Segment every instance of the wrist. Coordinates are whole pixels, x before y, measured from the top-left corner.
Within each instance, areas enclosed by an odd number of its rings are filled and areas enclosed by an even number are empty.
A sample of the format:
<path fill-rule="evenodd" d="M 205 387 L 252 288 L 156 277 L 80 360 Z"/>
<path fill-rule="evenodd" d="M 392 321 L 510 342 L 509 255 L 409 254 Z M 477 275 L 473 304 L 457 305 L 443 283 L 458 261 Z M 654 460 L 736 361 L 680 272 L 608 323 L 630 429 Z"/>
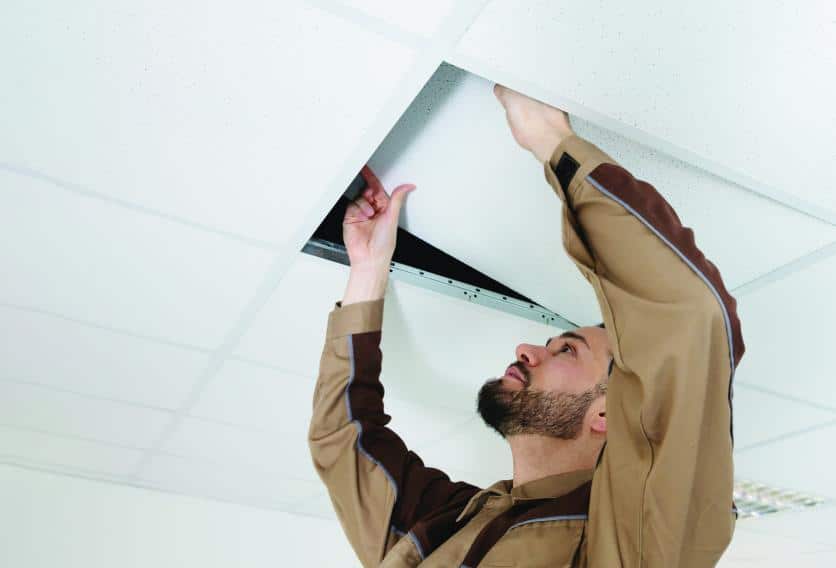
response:
<path fill-rule="evenodd" d="M 546 135 L 538 146 L 533 152 L 536 158 L 542 163 L 548 162 L 557 147 L 567 138 L 576 134 L 568 127 L 560 127 L 562 128 L 552 129 L 547 136 Z"/>
<path fill-rule="evenodd" d="M 385 264 L 379 263 L 373 263 L 351 266 L 348 281 L 342 302 L 342 305 L 366 301 L 378 300 L 384 297 L 389 275 L 389 262 Z"/>
<path fill-rule="evenodd" d="M 545 133 L 534 153 L 538 160 L 542 163 L 547 162 L 555 150 L 563 140 L 575 134 L 571 127 L 567 114 L 561 110 L 554 108 L 552 113 L 546 115 L 545 124 L 546 124 Z"/>

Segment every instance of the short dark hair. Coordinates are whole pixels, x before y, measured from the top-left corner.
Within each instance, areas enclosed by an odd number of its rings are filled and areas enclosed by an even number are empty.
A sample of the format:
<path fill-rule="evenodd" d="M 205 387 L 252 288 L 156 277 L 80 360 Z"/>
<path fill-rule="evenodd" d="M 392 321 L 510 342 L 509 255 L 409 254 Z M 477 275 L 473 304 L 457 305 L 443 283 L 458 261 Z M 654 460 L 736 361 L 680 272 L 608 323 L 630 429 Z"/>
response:
<path fill-rule="evenodd" d="M 595 327 L 604 328 L 605 328 L 605 324 L 603 322 L 599 324 Z"/>

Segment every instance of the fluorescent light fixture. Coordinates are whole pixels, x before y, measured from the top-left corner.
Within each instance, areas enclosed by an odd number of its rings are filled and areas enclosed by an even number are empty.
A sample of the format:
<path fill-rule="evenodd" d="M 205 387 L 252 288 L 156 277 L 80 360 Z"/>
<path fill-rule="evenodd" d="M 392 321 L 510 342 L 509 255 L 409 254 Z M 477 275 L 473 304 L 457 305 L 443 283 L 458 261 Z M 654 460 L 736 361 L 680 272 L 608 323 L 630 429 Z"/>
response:
<path fill-rule="evenodd" d="M 775 488 L 756 482 L 745 480 L 736 480 L 734 486 L 734 500 L 738 510 L 738 518 L 756 517 L 788 510 L 794 510 L 805 509 L 825 503 L 825 499 L 787 490 Z"/>

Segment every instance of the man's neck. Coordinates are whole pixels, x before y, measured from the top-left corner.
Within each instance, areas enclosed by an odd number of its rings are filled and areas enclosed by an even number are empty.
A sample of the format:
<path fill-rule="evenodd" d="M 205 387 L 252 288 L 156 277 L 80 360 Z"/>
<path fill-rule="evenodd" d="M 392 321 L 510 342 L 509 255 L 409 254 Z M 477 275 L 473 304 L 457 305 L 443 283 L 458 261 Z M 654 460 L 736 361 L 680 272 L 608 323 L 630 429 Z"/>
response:
<path fill-rule="evenodd" d="M 574 471 L 594 468 L 597 455 L 590 455 L 589 440 L 566 440 L 540 435 L 521 434 L 508 437 L 513 458 L 514 474 L 513 483 L 515 487 L 534 480 L 558 474 Z"/>

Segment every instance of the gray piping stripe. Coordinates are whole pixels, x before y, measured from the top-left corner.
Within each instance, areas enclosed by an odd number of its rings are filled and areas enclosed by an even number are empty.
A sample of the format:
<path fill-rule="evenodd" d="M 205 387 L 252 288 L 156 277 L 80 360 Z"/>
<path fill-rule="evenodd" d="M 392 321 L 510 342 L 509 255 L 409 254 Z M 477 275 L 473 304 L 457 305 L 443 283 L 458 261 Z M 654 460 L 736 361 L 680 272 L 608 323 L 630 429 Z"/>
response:
<path fill-rule="evenodd" d="M 348 334 L 348 346 L 350 365 L 350 373 L 349 380 L 346 386 L 344 396 L 348 418 L 354 424 L 358 431 L 356 444 L 362 455 L 363 455 L 382 470 L 391 484 L 395 495 L 395 502 L 397 502 L 398 494 L 398 489 L 397 484 L 394 479 L 383 464 L 370 455 L 363 447 L 361 441 L 363 430 L 361 423 L 354 419 L 351 409 L 349 397 L 349 389 L 355 378 L 355 367 L 353 343 L 353 336 Z M 390 518 L 390 526 L 392 526 Z"/>
<path fill-rule="evenodd" d="M 589 517 L 584 514 L 577 514 L 573 515 L 562 515 L 554 516 L 532 519 L 520 522 L 513 525 L 507 530 L 509 531 L 517 527 L 533 523 L 544 522 L 548 521 L 569 520 L 585 520 Z"/>
<path fill-rule="evenodd" d="M 422 560 L 426 558 L 422 547 L 417 538 L 411 530 L 407 536 L 411 539 L 417 550 Z"/>
<path fill-rule="evenodd" d="M 735 371 L 734 364 L 734 359 L 733 338 L 731 330 L 730 320 L 724 303 L 718 292 L 708 278 L 680 251 L 651 224 L 626 203 L 607 190 L 589 174 L 586 179 L 597 189 L 621 205 L 641 221 L 676 253 L 705 283 L 709 288 L 717 300 L 722 310 L 726 327 L 729 350 L 731 374 L 730 380 L 733 380 Z"/>

